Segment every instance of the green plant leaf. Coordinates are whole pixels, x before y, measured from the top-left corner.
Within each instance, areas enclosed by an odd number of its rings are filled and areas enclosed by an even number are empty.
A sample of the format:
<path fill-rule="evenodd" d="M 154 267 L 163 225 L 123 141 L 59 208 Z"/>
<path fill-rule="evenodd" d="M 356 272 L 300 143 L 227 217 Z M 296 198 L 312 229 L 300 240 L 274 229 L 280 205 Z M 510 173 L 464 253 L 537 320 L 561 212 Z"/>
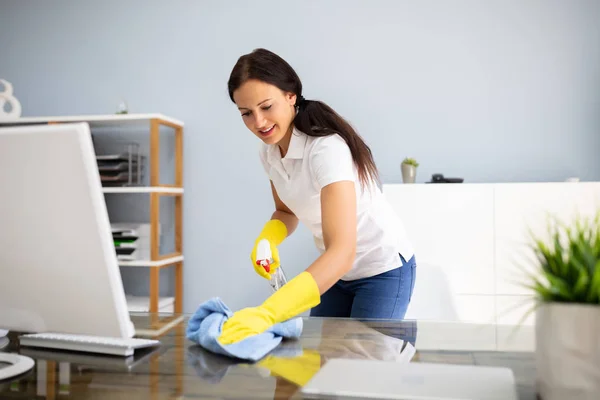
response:
<path fill-rule="evenodd" d="M 593 219 L 584 219 L 578 213 L 573 222 L 568 225 L 551 216 L 547 220 L 548 240 L 542 240 L 534 236 L 529 229 L 529 234 L 531 238 L 530 247 L 534 256 L 534 262 L 538 268 L 537 274 L 526 274 L 528 284 L 524 286 L 533 291 L 542 302 L 570 302 L 600 304 L 600 209 Z"/>
<path fill-rule="evenodd" d="M 589 288 L 588 294 L 586 299 L 588 303 L 600 304 L 600 259 L 596 263 L 595 271 L 592 278 L 592 282 Z"/>
<path fill-rule="evenodd" d="M 402 164 L 413 165 L 411 166 L 418 167 L 419 165 L 419 164 L 416 160 L 416 159 L 410 157 L 406 157 L 402 162 Z"/>
<path fill-rule="evenodd" d="M 549 290 L 554 294 L 559 296 L 566 300 L 574 300 L 574 296 L 572 290 L 570 290 L 569 285 L 566 284 L 564 280 L 559 277 L 552 275 L 548 274 L 547 277 L 551 285 Z"/>
<path fill-rule="evenodd" d="M 588 291 L 589 283 L 590 283 L 590 279 L 589 275 L 587 271 L 583 266 L 579 267 L 576 266 L 576 268 L 579 268 L 579 277 L 578 277 L 573 290 L 575 299 L 585 299 L 585 295 Z M 579 261 L 574 259 L 572 260 L 574 267 Z"/>

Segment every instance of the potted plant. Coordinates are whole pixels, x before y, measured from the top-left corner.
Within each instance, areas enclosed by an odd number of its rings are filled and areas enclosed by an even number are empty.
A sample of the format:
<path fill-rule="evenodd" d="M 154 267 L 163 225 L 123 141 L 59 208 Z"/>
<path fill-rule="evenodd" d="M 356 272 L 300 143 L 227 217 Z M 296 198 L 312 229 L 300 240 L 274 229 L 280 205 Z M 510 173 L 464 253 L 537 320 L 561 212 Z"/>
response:
<path fill-rule="evenodd" d="M 404 183 L 415 183 L 416 175 L 416 171 L 419 164 L 414 158 L 407 157 L 402 161 L 401 166 L 402 177 Z"/>
<path fill-rule="evenodd" d="M 600 395 L 600 213 L 594 218 L 585 219 L 578 217 L 573 224 L 565 225 L 555 220 L 549 228 L 549 240 L 534 238 L 532 248 L 537 260 L 538 274 L 530 274 L 530 287 L 535 295 L 535 321 L 537 384 L 538 393 L 543 400 L 566 399 L 590 399 Z"/>

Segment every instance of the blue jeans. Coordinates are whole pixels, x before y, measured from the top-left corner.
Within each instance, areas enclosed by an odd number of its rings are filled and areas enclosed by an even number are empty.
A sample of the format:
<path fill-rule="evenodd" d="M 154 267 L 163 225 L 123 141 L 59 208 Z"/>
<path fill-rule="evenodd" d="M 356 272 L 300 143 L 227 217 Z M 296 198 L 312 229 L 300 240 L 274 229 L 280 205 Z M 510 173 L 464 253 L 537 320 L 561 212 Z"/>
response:
<path fill-rule="evenodd" d="M 337 317 L 363 319 L 403 319 L 412 296 L 416 275 L 416 264 L 414 255 L 408 262 L 400 255 L 401 266 L 387 272 L 370 277 L 351 281 L 340 280 L 321 296 L 321 303 L 311 310 L 310 315 L 316 317 Z"/>

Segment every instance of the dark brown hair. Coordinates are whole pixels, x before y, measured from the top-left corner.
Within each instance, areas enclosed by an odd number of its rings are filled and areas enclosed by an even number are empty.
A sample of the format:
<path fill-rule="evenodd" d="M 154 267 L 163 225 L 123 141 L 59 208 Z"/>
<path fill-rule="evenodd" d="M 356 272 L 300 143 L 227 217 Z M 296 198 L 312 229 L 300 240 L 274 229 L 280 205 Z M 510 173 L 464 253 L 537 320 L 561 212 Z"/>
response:
<path fill-rule="evenodd" d="M 298 111 L 292 123 L 298 129 L 309 136 L 320 137 L 338 133 L 348 145 L 359 174 L 360 181 L 366 186 L 369 180 L 379 180 L 378 172 L 370 149 L 350 124 L 329 106 L 321 101 L 304 99 L 302 95 L 302 84 L 300 78 L 291 66 L 279 56 L 265 49 L 257 49 L 240 57 L 232 70 L 228 83 L 229 98 L 233 101 L 233 93 L 247 80 L 254 79 L 274 85 L 284 92 L 294 93 L 297 97 L 296 104 Z"/>

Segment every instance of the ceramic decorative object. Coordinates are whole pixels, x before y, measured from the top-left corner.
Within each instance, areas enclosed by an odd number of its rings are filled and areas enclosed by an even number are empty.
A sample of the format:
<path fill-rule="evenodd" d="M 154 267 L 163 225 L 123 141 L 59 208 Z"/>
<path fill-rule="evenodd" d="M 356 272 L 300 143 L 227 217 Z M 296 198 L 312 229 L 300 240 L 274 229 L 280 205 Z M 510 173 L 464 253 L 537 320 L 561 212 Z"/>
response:
<path fill-rule="evenodd" d="M 405 158 L 401 164 L 402 179 L 404 183 L 415 183 L 416 180 L 417 168 L 419 165 L 415 159 L 411 158 Z"/>
<path fill-rule="evenodd" d="M 581 216 L 575 223 L 568 224 L 558 221 L 549 227 L 549 240 L 535 239 L 533 248 L 539 267 L 539 272 L 531 276 L 526 285 L 532 289 L 536 297 L 535 307 L 536 327 L 536 387 L 541 400 L 576 399 L 596 399 L 600 390 L 600 212 L 596 217 L 583 220 Z"/>
<path fill-rule="evenodd" d="M 13 87 L 11 83 L 5 80 L 0 79 L 0 120 L 4 121 L 18 119 L 21 115 L 22 110 L 20 102 L 17 99 L 13 94 Z"/>

